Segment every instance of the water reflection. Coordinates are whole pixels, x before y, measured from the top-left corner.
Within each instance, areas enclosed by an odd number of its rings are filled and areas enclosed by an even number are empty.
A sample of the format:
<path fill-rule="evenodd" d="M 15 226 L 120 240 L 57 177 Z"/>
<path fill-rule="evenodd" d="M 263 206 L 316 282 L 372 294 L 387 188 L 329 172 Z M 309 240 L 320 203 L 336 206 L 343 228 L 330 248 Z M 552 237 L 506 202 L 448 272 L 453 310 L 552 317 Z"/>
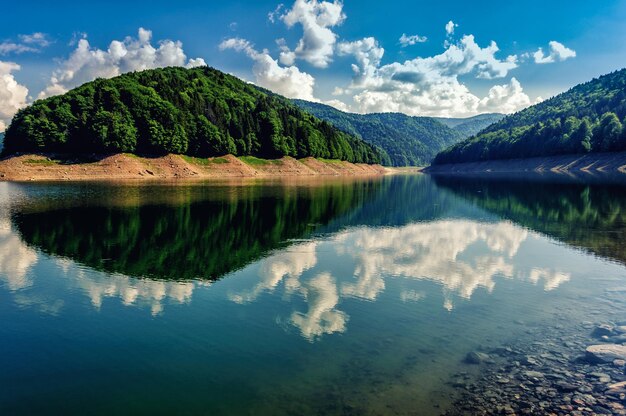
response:
<path fill-rule="evenodd" d="M 33 284 L 28 272 L 37 261 L 37 255 L 35 251 L 24 244 L 16 234 L 12 232 L 10 221 L 6 218 L 0 218 L 0 279 L 4 280 L 10 290 L 14 291 L 28 287 Z"/>
<path fill-rule="evenodd" d="M 539 239 L 538 235 L 507 221 L 490 223 L 462 220 L 443 220 L 426 223 L 411 224 L 393 228 L 374 228 L 362 227 L 345 230 L 326 239 L 296 246 L 262 260 L 259 269 L 259 281 L 253 288 L 229 295 L 232 301 L 239 303 L 254 302 L 263 292 L 274 292 L 280 288 L 284 291 L 284 299 L 290 300 L 293 294 L 299 295 L 307 302 L 308 312 L 293 312 L 289 322 L 297 327 L 305 338 L 312 340 L 321 335 L 345 331 L 348 315 L 338 308 L 343 298 L 373 301 L 385 290 L 387 280 L 399 278 L 433 282 L 441 288 L 444 300 L 443 307 L 450 311 L 454 309 L 454 296 L 469 300 L 477 289 L 484 288 L 489 294 L 495 290 L 497 278 L 516 279 L 542 286 L 545 291 L 552 291 L 571 279 L 571 273 L 560 270 L 525 266 L 523 261 L 516 258 L 522 244 L 530 238 Z M 326 271 L 329 261 L 320 261 L 325 252 L 335 253 L 341 260 L 343 271 L 349 266 L 350 274 L 336 278 Z M 403 290 L 399 300 L 417 302 L 427 297 L 423 291 Z"/>
<path fill-rule="evenodd" d="M 551 291 L 572 280 L 572 271 L 551 262 L 542 265 L 522 254 L 523 246 L 546 240 L 544 235 L 613 259 L 626 260 L 621 237 L 625 229 L 626 198 L 622 188 L 571 184 L 527 184 L 516 182 L 436 178 L 436 183 L 425 177 L 395 177 L 376 182 L 352 182 L 313 186 L 275 186 L 167 189 L 175 195 L 164 199 L 162 188 L 105 188 L 85 199 L 83 189 L 66 188 L 57 202 L 33 197 L 29 203 L 11 208 L 10 215 L 0 220 L 0 277 L 19 304 L 57 313 L 63 307 L 64 293 L 43 295 L 42 273 L 33 272 L 43 260 L 51 261 L 70 289 L 86 295 L 92 308 L 101 309 L 107 299 L 118 299 L 122 305 L 143 307 L 159 316 L 168 304 L 189 305 L 197 288 L 227 275 L 229 280 L 254 275 L 233 286 L 225 296 L 234 304 L 251 305 L 267 294 L 288 302 L 290 311 L 280 318 L 308 340 L 348 330 L 350 317 L 345 301 L 378 301 L 393 279 L 426 283 L 429 287 L 404 287 L 393 295 L 402 302 L 419 303 L 433 296 L 432 287 L 437 288 L 444 309 L 454 311 L 460 300 L 471 300 L 478 290 L 493 294 L 500 280 L 513 280 Z M 31 188 L 21 188 L 21 194 L 28 195 Z"/>

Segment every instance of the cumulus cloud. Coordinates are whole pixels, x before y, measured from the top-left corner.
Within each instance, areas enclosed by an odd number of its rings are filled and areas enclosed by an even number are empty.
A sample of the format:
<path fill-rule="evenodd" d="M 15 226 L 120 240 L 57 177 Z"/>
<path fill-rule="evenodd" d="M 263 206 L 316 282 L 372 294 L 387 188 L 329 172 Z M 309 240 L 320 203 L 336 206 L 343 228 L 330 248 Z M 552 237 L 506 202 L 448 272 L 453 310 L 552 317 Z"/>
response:
<path fill-rule="evenodd" d="M 445 28 L 447 35 L 450 36 L 454 34 L 456 26 L 457 28 L 458 26 L 458 24 L 456 24 L 451 20 L 446 24 Z"/>
<path fill-rule="evenodd" d="M 11 62 L 4 62 L 0 61 L 0 132 L 5 131 L 12 118 L 18 110 L 25 106 L 28 94 L 28 89 L 24 86 L 18 83 L 12 73 L 21 69 L 18 64 Z"/>
<path fill-rule="evenodd" d="M 156 47 L 152 45 L 152 32 L 140 27 L 137 38 L 127 37 L 122 41 L 113 40 L 106 51 L 91 46 L 86 38 L 79 39 L 77 46 L 68 59 L 62 62 L 59 68 L 54 71 L 46 88 L 39 95 L 39 99 L 65 92 L 72 88 L 97 78 L 110 78 L 126 72 L 172 66 L 201 66 L 206 64 L 202 58 L 187 60 L 180 41 L 165 40 L 159 41 Z"/>
<path fill-rule="evenodd" d="M 315 80 L 310 74 L 300 71 L 298 67 L 294 66 L 281 66 L 278 61 L 272 58 L 267 50 L 261 52 L 257 51 L 249 41 L 239 38 L 233 38 L 223 41 L 219 46 L 220 50 L 224 50 L 231 49 L 236 51 L 245 53 L 248 57 L 254 61 L 253 72 L 255 76 L 257 84 L 289 98 L 298 98 L 313 101 L 315 101 L 313 91 Z"/>
<path fill-rule="evenodd" d="M 546 55 L 541 47 L 532 55 L 536 64 L 546 64 L 564 61 L 568 59 L 576 57 L 576 52 L 573 50 L 566 47 L 562 44 L 556 41 L 549 41 L 549 53 Z"/>
<path fill-rule="evenodd" d="M 361 40 L 350 42 L 341 42 L 338 46 L 338 51 L 339 55 L 352 55 L 358 63 L 351 66 L 354 73 L 353 83 L 352 87 L 367 87 L 369 82 L 374 80 L 377 76 L 377 71 L 384 53 L 384 49 L 379 44 L 376 39 L 372 37 L 368 37 Z"/>
<path fill-rule="evenodd" d="M 303 35 L 293 52 L 286 47 L 280 57 L 281 63 L 285 65 L 293 65 L 295 59 L 302 59 L 316 67 L 326 68 L 332 60 L 335 45 L 337 41 L 337 35 L 330 29 L 342 23 L 346 16 L 343 12 L 343 4 L 337 0 L 333 2 L 312 0 L 296 0 L 292 7 L 279 17 L 290 28 L 299 23 L 303 29 Z M 274 20 L 274 15 L 281 10 L 277 9 L 274 14 L 270 14 L 270 20 Z"/>
<path fill-rule="evenodd" d="M 517 67 L 517 56 L 509 56 L 502 60 L 496 56 L 500 49 L 494 41 L 484 48 L 477 44 L 473 35 L 466 35 L 457 43 L 449 45 L 443 53 L 430 57 L 418 57 L 403 63 L 397 62 L 380 66 L 384 51 L 373 38 L 367 38 L 360 41 L 347 43 L 343 42 L 338 45 L 338 53 L 353 55 L 357 63 L 353 65 L 354 77 L 350 88 L 356 92 L 353 98 L 360 112 L 400 112 L 412 115 L 463 117 L 486 111 L 516 111 L 531 103 L 517 80 L 513 80 L 507 85 L 494 86 L 490 91 L 488 96 L 482 99 L 471 93 L 467 87 L 459 81 L 459 76 L 470 75 L 484 79 L 505 78 L 511 70 Z M 498 102 L 504 104 L 504 109 L 497 109 L 493 106 Z"/>
<path fill-rule="evenodd" d="M 479 112 L 491 112 L 512 113 L 531 104 L 531 101 L 528 95 L 524 93 L 521 85 L 517 79 L 513 77 L 509 84 L 493 86 L 489 91 L 487 96 L 480 101 L 479 106 Z"/>
<path fill-rule="evenodd" d="M 425 36 L 415 35 L 407 36 L 407 35 L 403 33 L 399 40 L 400 43 L 402 47 L 405 47 L 414 45 L 418 43 L 423 43 L 427 41 L 429 39 Z"/>

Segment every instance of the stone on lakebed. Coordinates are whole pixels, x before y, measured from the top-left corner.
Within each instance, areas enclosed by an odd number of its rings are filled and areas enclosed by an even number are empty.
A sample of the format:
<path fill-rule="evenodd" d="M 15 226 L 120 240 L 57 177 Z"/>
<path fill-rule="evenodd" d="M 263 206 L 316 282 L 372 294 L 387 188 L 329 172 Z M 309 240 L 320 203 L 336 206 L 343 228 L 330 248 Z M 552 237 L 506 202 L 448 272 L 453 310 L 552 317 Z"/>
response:
<path fill-rule="evenodd" d="M 607 363 L 611 363 L 615 360 L 626 360 L 626 346 L 617 344 L 600 344 L 598 345 L 594 345 L 587 347 L 586 351 L 589 358 L 595 361 L 603 362 Z"/>

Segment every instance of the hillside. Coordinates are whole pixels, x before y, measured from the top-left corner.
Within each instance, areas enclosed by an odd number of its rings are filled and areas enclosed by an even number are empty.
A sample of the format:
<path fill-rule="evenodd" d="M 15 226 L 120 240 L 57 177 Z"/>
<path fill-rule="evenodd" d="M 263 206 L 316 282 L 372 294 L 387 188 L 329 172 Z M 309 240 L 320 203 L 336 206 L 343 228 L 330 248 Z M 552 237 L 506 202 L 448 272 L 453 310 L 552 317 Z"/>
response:
<path fill-rule="evenodd" d="M 0 153 L 2 152 L 4 144 L 4 133 L 0 133 Z"/>
<path fill-rule="evenodd" d="M 482 114 L 467 118 L 451 118 L 435 117 L 436 120 L 457 131 L 465 138 L 475 135 L 489 126 L 503 119 L 506 115 L 497 113 L 489 113 L 487 114 Z"/>
<path fill-rule="evenodd" d="M 126 74 L 110 79 L 99 79 L 81 86 L 63 95 L 37 101 L 32 105 L 18 112 L 6 132 L 4 154 L 49 152 L 68 154 L 117 153 L 122 152 L 149 155 L 160 155 L 171 153 L 203 157 L 231 154 L 242 156 L 249 155 L 271 159 L 287 156 L 303 158 L 308 156 L 366 163 L 380 163 L 383 155 L 378 149 L 306 113 L 283 97 L 269 94 L 234 77 L 208 67 L 189 69 L 170 67 Z"/>
<path fill-rule="evenodd" d="M 434 119 L 429 117 L 413 117 L 398 113 L 355 114 L 343 112 L 327 105 L 299 100 L 292 100 L 295 104 L 319 118 L 329 122 L 341 130 L 358 137 L 386 151 L 390 158 L 392 166 L 421 166 L 429 164 L 436 154 L 443 149 L 462 140 L 466 136 Z"/>
<path fill-rule="evenodd" d="M 612 152 L 626 150 L 626 130 L 622 126 L 626 113 L 626 68 L 576 86 L 564 93 L 507 117 L 488 127 L 478 134 L 440 153 L 434 160 L 434 164 L 462 163 L 498 159 L 524 158 L 565 154 L 597 152 Z"/>

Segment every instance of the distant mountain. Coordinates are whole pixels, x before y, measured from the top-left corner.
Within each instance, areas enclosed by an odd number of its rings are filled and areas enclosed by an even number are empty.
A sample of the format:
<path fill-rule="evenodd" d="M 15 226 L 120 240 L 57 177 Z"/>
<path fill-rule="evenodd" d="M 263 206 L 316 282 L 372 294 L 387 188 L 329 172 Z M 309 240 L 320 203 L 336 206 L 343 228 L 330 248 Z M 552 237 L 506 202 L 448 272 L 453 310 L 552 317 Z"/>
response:
<path fill-rule="evenodd" d="M 447 126 L 441 122 L 429 117 L 413 117 L 398 113 L 355 114 L 343 112 L 327 105 L 300 100 L 292 100 L 295 104 L 319 118 L 328 122 L 343 131 L 356 136 L 386 151 L 390 158 L 392 166 L 421 166 L 429 164 L 436 154 L 443 149 L 458 142 L 467 137 L 458 131 Z"/>
<path fill-rule="evenodd" d="M 110 79 L 99 79 L 85 84 L 62 95 L 36 101 L 30 106 L 17 112 L 6 132 L 4 152 L 8 154 L 19 152 L 50 152 L 70 154 L 123 152 L 145 154 L 157 154 L 173 153 L 204 157 L 224 155 L 230 153 L 238 156 L 251 155 L 266 158 L 279 158 L 283 156 L 304 157 L 308 156 L 368 163 L 380 163 L 384 156 L 377 148 L 318 119 L 303 111 L 284 97 L 269 94 L 237 78 L 209 67 L 190 69 L 171 67 L 129 73 Z"/>
<path fill-rule="evenodd" d="M 4 133 L 0 133 L 0 153 L 2 152 L 4 144 Z"/>
<path fill-rule="evenodd" d="M 626 150 L 626 129 L 622 125 L 626 116 L 626 68 L 574 87 L 568 91 L 550 99 L 509 116 L 488 127 L 475 136 L 457 144 L 439 154 L 433 163 L 440 164 L 472 162 L 497 159 L 522 158 L 593 152 L 610 152 Z"/>
<path fill-rule="evenodd" d="M 467 118 L 449 118 L 435 117 L 435 119 L 462 134 L 466 138 L 475 135 L 487 127 L 503 119 L 506 115 L 497 113 L 489 113 L 487 114 L 482 114 Z"/>

